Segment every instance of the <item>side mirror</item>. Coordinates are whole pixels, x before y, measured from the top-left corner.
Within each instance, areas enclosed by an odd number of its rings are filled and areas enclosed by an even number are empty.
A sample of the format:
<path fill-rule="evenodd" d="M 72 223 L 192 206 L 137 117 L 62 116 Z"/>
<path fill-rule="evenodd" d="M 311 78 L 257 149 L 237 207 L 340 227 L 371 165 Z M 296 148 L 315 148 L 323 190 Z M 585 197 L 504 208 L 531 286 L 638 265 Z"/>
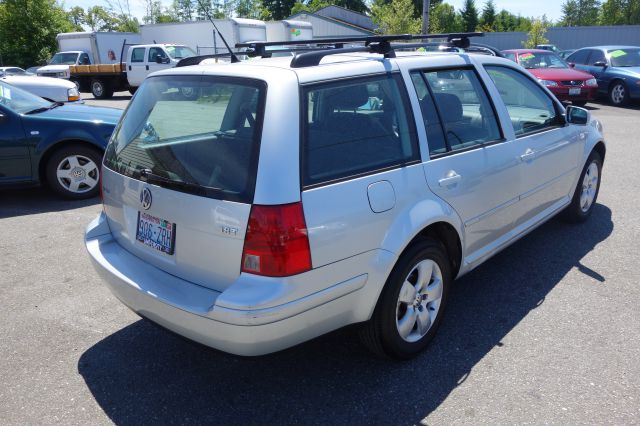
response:
<path fill-rule="evenodd" d="M 582 125 L 587 125 L 590 121 L 590 112 L 586 109 L 574 106 L 566 106 L 566 121 L 571 124 Z"/>
<path fill-rule="evenodd" d="M 165 64 L 170 63 L 170 59 L 168 57 L 156 56 L 156 63 L 161 64 Z"/>
<path fill-rule="evenodd" d="M 607 65 L 608 64 L 604 61 L 596 61 L 593 65 L 593 66 L 602 67 L 606 67 Z"/>
<path fill-rule="evenodd" d="M 569 67 L 574 68 L 575 68 L 575 63 L 571 62 L 568 62 Z"/>

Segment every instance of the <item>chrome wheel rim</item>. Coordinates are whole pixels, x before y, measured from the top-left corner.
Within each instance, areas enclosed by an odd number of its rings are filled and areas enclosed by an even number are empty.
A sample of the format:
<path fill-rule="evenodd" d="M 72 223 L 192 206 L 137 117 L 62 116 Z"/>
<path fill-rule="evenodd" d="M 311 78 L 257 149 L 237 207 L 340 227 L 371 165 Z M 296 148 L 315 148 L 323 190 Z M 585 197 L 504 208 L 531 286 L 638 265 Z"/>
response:
<path fill-rule="evenodd" d="M 580 197 L 580 206 L 583 213 L 586 213 L 590 208 L 595 200 L 597 190 L 598 186 L 599 174 L 597 164 L 594 162 L 592 162 L 587 169 L 584 176 L 582 184 L 582 189 Z"/>
<path fill-rule="evenodd" d="M 434 260 L 426 259 L 415 265 L 404 280 L 398 297 L 396 313 L 396 324 L 397 330 L 402 339 L 411 343 L 416 342 L 426 335 L 435 321 L 440 307 L 443 291 L 442 271 Z"/>
<path fill-rule="evenodd" d="M 97 82 L 94 82 L 92 85 L 92 90 L 94 95 L 97 96 L 102 96 L 103 92 L 103 88 L 101 84 Z"/>
<path fill-rule="evenodd" d="M 98 166 L 88 157 L 80 155 L 73 155 L 64 158 L 58 165 L 56 171 L 57 179 L 60 185 L 69 192 L 79 194 L 89 192 L 98 185 L 100 172 Z"/>
<path fill-rule="evenodd" d="M 613 87 L 612 92 L 612 98 L 613 102 L 617 104 L 621 103 L 624 99 L 625 95 L 625 89 L 623 85 L 622 84 L 618 84 Z"/>

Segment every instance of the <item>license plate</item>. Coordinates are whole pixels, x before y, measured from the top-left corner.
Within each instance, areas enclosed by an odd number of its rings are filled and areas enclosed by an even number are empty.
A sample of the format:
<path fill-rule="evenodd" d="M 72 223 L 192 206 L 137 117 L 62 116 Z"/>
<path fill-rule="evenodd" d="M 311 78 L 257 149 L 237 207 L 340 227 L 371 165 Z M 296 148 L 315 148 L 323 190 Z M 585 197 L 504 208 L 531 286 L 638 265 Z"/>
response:
<path fill-rule="evenodd" d="M 167 221 L 144 212 L 138 212 L 138 217 L 136 239 L 142 243 L 169 255 L 172 255 L 174 252 L 176 225 Z"/>
<path fill-rule="evenodd" d="M 569 91 L 569 95 L 580 95 L 581 91 L 581 89 L 579 88 L 570 88 Z"/>

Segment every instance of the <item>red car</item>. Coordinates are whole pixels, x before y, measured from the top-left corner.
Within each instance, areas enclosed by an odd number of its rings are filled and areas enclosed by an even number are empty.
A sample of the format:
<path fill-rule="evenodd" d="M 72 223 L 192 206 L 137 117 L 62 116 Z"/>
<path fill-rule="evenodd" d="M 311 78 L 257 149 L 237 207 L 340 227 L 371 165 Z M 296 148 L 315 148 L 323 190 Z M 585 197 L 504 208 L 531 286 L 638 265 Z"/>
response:
<path fill-rule="evenodd" d="M 598 87 L 596 79 L 591 74 L 574 69 L 566 62 L 556 54 L 550 51 L 538 49 L 513 49 L 502 51 L 505 56 L 521 65 L 537 78 L 540 83 L 544 85 L 561 101 L 570 101 L 575 105 L 582 106 L 595 97 Z"/>

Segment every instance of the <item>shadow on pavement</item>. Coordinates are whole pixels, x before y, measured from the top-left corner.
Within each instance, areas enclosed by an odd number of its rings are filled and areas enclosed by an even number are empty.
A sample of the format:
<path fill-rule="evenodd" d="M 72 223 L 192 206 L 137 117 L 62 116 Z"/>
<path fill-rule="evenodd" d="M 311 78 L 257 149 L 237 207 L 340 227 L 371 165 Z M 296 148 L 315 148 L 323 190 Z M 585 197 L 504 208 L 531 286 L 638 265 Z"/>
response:
<path fill-rule="evenodd" d="M 100 199 L 98 197 L 82 200 L 68 200 L 58 196 L 48 188 L 43 186 L 34 188 L 4 189 L 0 191 L 0 219 L 33 214 L 70 210 L 100 203 Z"/>
<path fill-rule="evenodd" d="M 474 366 L 489 352 L 505 346 L 501 341 L 528 313 L 544 303 L 546 296 L 570 270 L 576 268 L 586 274 L 584 280 L 596 278 L 594 285 L 607 285 L 606 278 L 582 265 L 581 259 L 612 233 L 611 211 L 603 205 L 596 205 L 588 222 L 578 225 L 566 225 L 554 219 L 456 282 L 450 296 L 450 304 L 439 333 L 426 351 L 414 360 L 398 363 L 374 358 L 362 347 L 349 329 L 341 330 L 279 353 L 257 358 L 240 358 L 227 355 L 187 342 L 144 321 L 135 322 L 101 341 L 83 353 L 78 363 L 78 369 L 99 405 L 115 424 L 168 423 L 262 424 L 275 422 L 337 424 L 402 424 L 417 423 L 440 405 L 454 389 L 468 377 Z"/>

